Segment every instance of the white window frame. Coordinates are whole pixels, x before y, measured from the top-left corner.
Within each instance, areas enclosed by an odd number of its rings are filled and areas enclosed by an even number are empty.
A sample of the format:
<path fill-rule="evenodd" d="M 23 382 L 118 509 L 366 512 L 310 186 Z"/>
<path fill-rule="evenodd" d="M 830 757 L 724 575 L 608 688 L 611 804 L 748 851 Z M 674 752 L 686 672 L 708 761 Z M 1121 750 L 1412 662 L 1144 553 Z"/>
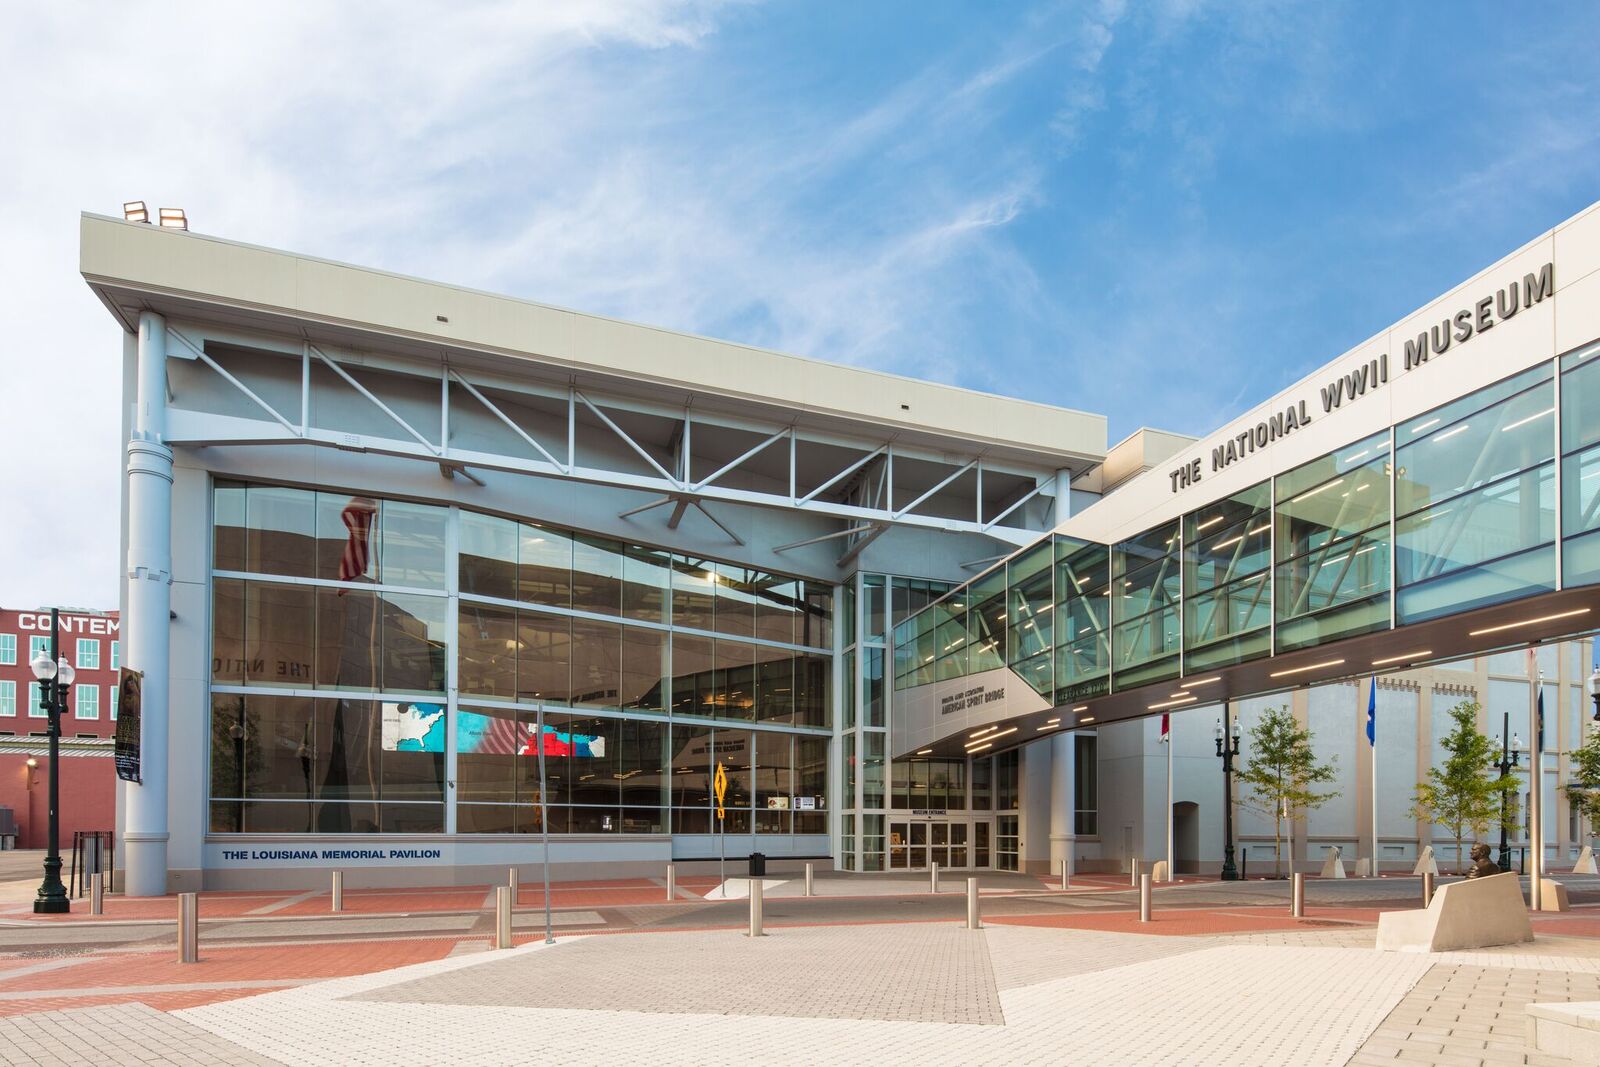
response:
<path fill-rule="evenodd" d="M 31 663 L 41 651 L 48 654 L 50 645 L 50 637 L 41 635 L 29 635 L 29 641 L 28 662 Z"/>
<path fill-rule="evenodd" d="M 99 686 L 92 684 L 77 684 L 75 688 L 73 704 L 74 718 L 82 720 L 96 720 L 100 719 Z"/>
<path fill-rule="evenodd" d="M 120 692 L 120 686 L 117 684 L 113 684 L 108 687 L 108 699 L 109 721 L 116 722 L 118 715 L 118 711 Z"/>
<path fill-rule="evenodd" d="M 48 714 L 41 708 L 42 693 L 39 682 L 29 682 L 28 687 L 28 718 L 48 719 Z"/>
<path fill-rule="evenodd" d="M 76 642 L 75 667 L 80 670 L 100 670 L 100 641 L 96 638 L 85 638 L 79 637 Z"/>
<path fill-rule="evenodd" d="M 110 669 L 114 671 L 120 669 L 120 641 L 116 639 L 110 640 Z"/>
<path fill-rule="evenodd" d="M 16 684 L 14 680 L 0 680 L 0 716 L 14 717 L 16 713 Z"/>
<path fill-rule="evenodd" d="M 0 633 L 0 665 L 16 665 L 17 647 L 17 635 L 9 633 Z"/>

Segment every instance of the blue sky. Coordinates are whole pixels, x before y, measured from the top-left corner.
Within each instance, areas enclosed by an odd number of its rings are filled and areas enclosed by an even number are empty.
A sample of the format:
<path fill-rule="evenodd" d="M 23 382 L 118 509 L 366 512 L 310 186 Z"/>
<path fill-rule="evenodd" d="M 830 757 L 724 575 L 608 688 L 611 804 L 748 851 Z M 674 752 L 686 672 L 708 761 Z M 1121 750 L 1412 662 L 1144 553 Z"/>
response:
<path fill-rule="evenodd" d="M 75 495 L 116 493 L 116 330 L 75 276 L 77 211 L 116 212 L 123 198 L 185 206 L 196 230 L 1109 415 L 1113 441 L 1143 424 L 1202 434 L 1600 197 L 1600 6 L 1573 3 L 1352 5 L 1176 2 L 1032 5 L 744 3 L 591 0 L 583 4 L 191 5 L 124 4 L 113 21 L 71 4 L 22 7 L 0 52 L 0 91 L 14 102 L 0 187 L 13 211 L 0 278 L 20 309 L 7 371 L 15 390 L 69 389 L 77 418 L 66 431 L 48 405 L 23 404 L 6 426 L 13 450 L 39 447 L 66 509 L 0 526 L 0 556 L 43 562 L 7 573 L 0 600 L 108 602 L 115 594 L 115 524 L 61 521 Z M 20 503 L 33 470 L 17 463 L 0 475 L 0 494 Z"/>

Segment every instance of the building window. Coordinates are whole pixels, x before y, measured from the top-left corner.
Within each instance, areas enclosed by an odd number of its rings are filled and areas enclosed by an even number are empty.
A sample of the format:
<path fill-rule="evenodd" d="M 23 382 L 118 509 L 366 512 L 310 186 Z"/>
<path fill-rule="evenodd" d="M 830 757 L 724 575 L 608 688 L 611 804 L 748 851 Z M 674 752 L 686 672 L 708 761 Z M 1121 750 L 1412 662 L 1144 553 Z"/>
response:
<path fill-rule="evenodd" d="M 28 659 L 30 663 L 42 653 L 48 655 L 50 644 L 50 637 L 33 635 L 29 639 L 29 646 Z"/>
<path fill-rule="evenodd" d="M 7 665 L 16 665 L 17 639 L 15 634 L 0 634 L 0 664 Z"/>
<path fill-rule="evenodd" d="M 37 718 L 49 718 L 46 712 L 41 706 L 41 697 L 40 683 L 33 682 L 28 685 L 28 717 Z"/>
<path fill-rule="evenodd" d="M 108 687 L 108 701 L 109 719 L 112 721 L 117 721 L 120 692 L 120 687 L 115 684 Z"/>
<path fill-rule="evenodd" d="M 120 641 L 113 639 L 110 643 L 110 652 L 109 669 L 114 671 L 120 669 Z"/>
<path fill-rule="evenodd" d="M 997 755 L 995 763 L 996 810 L 1002 811 L 1019 809 L 1019 750 L 1013 750 Z"/>
<path fill-rule="evenodd" d="M 100 666 L 100 643 L 98 639 L 90 638 L 78 638 L 76 648 L 76 667 L 81 670 L 98 670 Z"/>
<path fill-rule="evenodd" d="M 16 683 L 12 680 L 0 680 L 0 716 L 16 716 Z"/>
<path fill-rule="evenodd" d="M 1093 735 L 1080 735 L 1075 738 L 1074 795 L 1074 834 L 1081 836 L 1094 836 L 1098 834 L 1097 807 L 1098 788 L 1097 783 L 1097 737 Z"/>
<path fill-rule="evenodd" d="M 82 720 L 96 720 L 100 718 L 99 703 L 99 686 L 90 684 L 76 685 L 75 717 Z"/>

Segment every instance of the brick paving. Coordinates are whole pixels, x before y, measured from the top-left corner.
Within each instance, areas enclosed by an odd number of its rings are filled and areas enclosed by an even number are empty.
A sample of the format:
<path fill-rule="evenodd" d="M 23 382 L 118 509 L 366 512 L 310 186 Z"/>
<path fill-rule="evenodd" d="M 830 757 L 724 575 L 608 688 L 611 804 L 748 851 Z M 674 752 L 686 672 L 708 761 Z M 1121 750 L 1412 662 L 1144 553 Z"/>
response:
<path fill-rule="evenodd" d="M 1375 953 L 1372 924 L 1381 909 L 1414 905 L 1415 879 L 1313 883 L 1307 920 L 1287 916 L 1285 883 L 1194 883 L 1157 889 L 1155 924 L 1139 924 L 1123 878 L 1077 880 L 1071 893 L 1016 875 L 985 886 L 986 930 L 962 930 L 960 891 L 928 896 L 925 879 L 818 878 L 826 900 L 769 899 L 769 938 L 743 938 L 743 904 L 698 898 L 717 881 L 692 875 L 669 904 L 663 882 L 645 879 L 562 885 L 556 903 L 557 944 L 543 945 L 542 887 L 524 883 L 514 951 L 489 951 L 489 886 L 347 892 L 347 915 L 329 915 L 326 892 L 206 894 L 200 965 L 175 964 L 170 921 L 138 923 L 143 908 L 170 915 L 173 900 L 137 901 L 105 921 L 0 919 L 0 1065 L 112 1062 L 340 1064 L 555 1063 L 982 1063 L 1473 1064 L 1560 1064 L 1526 1050 L 1523 1009 L 1532 1000 L 1600 999 L 1600 882 L 1575 880 L 1575 911 L 1535 918 L 1536 944 L 1429 956 Z M 115 1025 L 119 1044 L 90 1055 L 78 1037 Z"/>

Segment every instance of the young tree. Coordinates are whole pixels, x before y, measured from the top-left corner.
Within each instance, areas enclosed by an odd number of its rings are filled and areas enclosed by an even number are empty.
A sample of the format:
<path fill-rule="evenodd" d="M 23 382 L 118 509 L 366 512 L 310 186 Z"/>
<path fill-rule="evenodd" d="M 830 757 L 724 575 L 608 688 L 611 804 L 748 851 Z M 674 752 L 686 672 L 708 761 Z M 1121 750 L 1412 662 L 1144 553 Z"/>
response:
<path fill-rule="evenodd" d="M 1476 729 L 1479 704 L 1469 701 L 1457 705 L 1448 713 L 1455 727 L 1442 740 L 1446 755 L 1443 764 L 1429 769 L 1427 781 L 1418 783 L 1413 799 L 1413 815 L 1442 825 L 1451 831 L 1457 846 L 1457 869 L 1459 874 L 1464 862 L 1464 842 L 1469 830 L 1475 835 L 1484 833 L 1491 822 L 1499 818 L 1504 794 L 1518 790 L 1518 780 L 1512 775 L 1499 776 L 1495 743 Z M 1506 817 L 1511 818 L 1511 806 L 1505 806 Z"/>
<path fill-rule="evenodd" d="M 1590 837 L 1600 833 L 1600 730 L 1589 730 L 1583 745 L 1570 753 L 1572 764 L 1571 780 L 1566 788 L 1568 798 L 1573 810 L 1589 825 Z"/>
<path fill-rule="evenodd" d="M 1281 846 L 1283 821 L 1322 804 L 1338 795 L 1338 791 L 1318 792 L 1313 787 L 1333 781 L 1335 775 L 1333 762 L 1318 763 L 1312 748 L 1312 734 L 1297 723 L 1286 707 L 1268 710 L 1249 732 L 1249 752 L 1247 762 L 1238 775 L 1242 788 L 1241 802 L 1273 816 L 1275 825 L 1275 876 L 1281 876 Z"/>

